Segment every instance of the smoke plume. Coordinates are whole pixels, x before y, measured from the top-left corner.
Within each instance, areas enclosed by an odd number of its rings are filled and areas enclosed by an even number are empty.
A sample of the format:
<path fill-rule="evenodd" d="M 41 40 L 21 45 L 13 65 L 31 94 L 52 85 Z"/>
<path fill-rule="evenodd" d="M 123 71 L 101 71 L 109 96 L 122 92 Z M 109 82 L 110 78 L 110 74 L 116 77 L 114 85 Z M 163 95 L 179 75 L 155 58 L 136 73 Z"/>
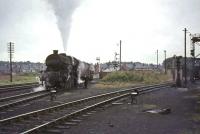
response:
<path fill-rule="evenodd" d="M 72 19 L 72 15 L 75 10 L 79 5 L 80 4 L 80 0 L 48 0 L 48 1 L 52 7 L 53 10 L 57 18 L 57 24 L 62 37 L 63 45 L 65 52 L 67 48 L 67 43 L 69 36 L 71 24 Z"/>

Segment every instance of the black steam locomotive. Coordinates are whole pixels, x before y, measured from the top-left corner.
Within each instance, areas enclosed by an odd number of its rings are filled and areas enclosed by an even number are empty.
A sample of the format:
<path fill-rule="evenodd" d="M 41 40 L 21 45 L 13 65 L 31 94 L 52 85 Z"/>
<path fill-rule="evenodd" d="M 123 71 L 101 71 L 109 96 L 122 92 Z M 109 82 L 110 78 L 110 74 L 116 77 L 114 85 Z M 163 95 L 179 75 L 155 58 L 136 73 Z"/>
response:
<path fill-rule="evenodd" d="M 54 50 L 53 53 L 48 56 L 47 57 L 45 62 L 47 67 L 45 71 L 43 76 L 43 80 L 45 84 L 46 89 L 55 89 L 57 90 L 62 89 L 66 89 L 75 88 L 79 86 L 81 84 L 85 86 L 87 89 L 87 85 L 88 81 L 93 79 L 94 68 L 92 64 L 89 64 L 81 61 L 71 56 L 69 56 L 64 53 L 62 53 L 58 54 L 58 50 Z"/>

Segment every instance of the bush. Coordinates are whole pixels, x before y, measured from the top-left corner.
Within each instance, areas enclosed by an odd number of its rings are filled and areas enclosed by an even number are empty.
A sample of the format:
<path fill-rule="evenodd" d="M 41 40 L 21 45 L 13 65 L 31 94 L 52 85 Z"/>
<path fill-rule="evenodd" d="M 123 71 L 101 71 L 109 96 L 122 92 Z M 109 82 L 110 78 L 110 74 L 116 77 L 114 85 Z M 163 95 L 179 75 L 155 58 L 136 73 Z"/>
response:
<path fill-rule="evenodd" d="M 170 78 L 167 75 L 160 73 L 152 71 L 115 71 L 117 72 L 113 72 L 106 75 L 102 80 L 104 82 L 123 82 L 140 83 L 148 83 L 148 84 L 152 83 L 156 83 L 168 80 Z"/>

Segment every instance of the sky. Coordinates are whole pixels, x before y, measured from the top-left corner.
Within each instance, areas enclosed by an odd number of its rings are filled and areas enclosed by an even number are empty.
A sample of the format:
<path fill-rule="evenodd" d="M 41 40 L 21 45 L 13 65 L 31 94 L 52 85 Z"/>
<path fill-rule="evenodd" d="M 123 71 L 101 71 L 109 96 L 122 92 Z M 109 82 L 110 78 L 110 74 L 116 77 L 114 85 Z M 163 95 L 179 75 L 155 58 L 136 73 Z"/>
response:
<path fill-rule="evenodd" d="M 45 62 L 45 58 L 55 49 L 59 50 L 59 52 L 64 52 L 81 60 L 91 63 L 96 63 L 96 57 L 100 57 L 101 62 L 113 61 L 115 52 L 119 53 L 119 41 L 122 40 L 122 61 L 128 61 L 150 63 L 156 63 L 156 51 L 158 48 L 159 54 L 159 64 L 164 60 L 164 50 L 167 50 L 167 58 L 175 55 L 184 55 L 184 34 L 183 29 L 187 28 L 190 33 L 200 33 L 200 0 L 114 0 L 0 0 L 0 60 L 7 61 L 9 60 L 7 46 L 8 42 L 13 42 L 15 51 L 13 61 L 20 61 Z M 187 33 L 187 55 L 190 56 L 190 40 L 189 33 Z M 198 46 L 196 53 L 200 52 Z"/>

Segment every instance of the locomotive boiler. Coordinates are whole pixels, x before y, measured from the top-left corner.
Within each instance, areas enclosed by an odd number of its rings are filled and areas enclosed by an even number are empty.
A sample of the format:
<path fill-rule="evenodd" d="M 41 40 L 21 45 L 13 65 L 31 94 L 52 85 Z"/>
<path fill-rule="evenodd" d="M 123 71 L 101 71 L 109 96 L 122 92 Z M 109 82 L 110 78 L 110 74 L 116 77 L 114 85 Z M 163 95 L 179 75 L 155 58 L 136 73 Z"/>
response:
<path fill-rule="evenodd" d="M 48 56 L 47 57 L 45 62 L 47 67 L 44 74 L 44 80 L 46 89 L 52 89 L 52 88 L 57 90 L 62 89 L 67 89 L 74 88 L 78 87 L 81 83 L 84 83 L 85 87 L 87 87 L 87 82 L 93 78 L 93 65 L 79 60 L 74 57 L 66 55 L 67 54 L 63 53 L 58 54 L 58 50 L 54 50 L 53 53 Z"/>

